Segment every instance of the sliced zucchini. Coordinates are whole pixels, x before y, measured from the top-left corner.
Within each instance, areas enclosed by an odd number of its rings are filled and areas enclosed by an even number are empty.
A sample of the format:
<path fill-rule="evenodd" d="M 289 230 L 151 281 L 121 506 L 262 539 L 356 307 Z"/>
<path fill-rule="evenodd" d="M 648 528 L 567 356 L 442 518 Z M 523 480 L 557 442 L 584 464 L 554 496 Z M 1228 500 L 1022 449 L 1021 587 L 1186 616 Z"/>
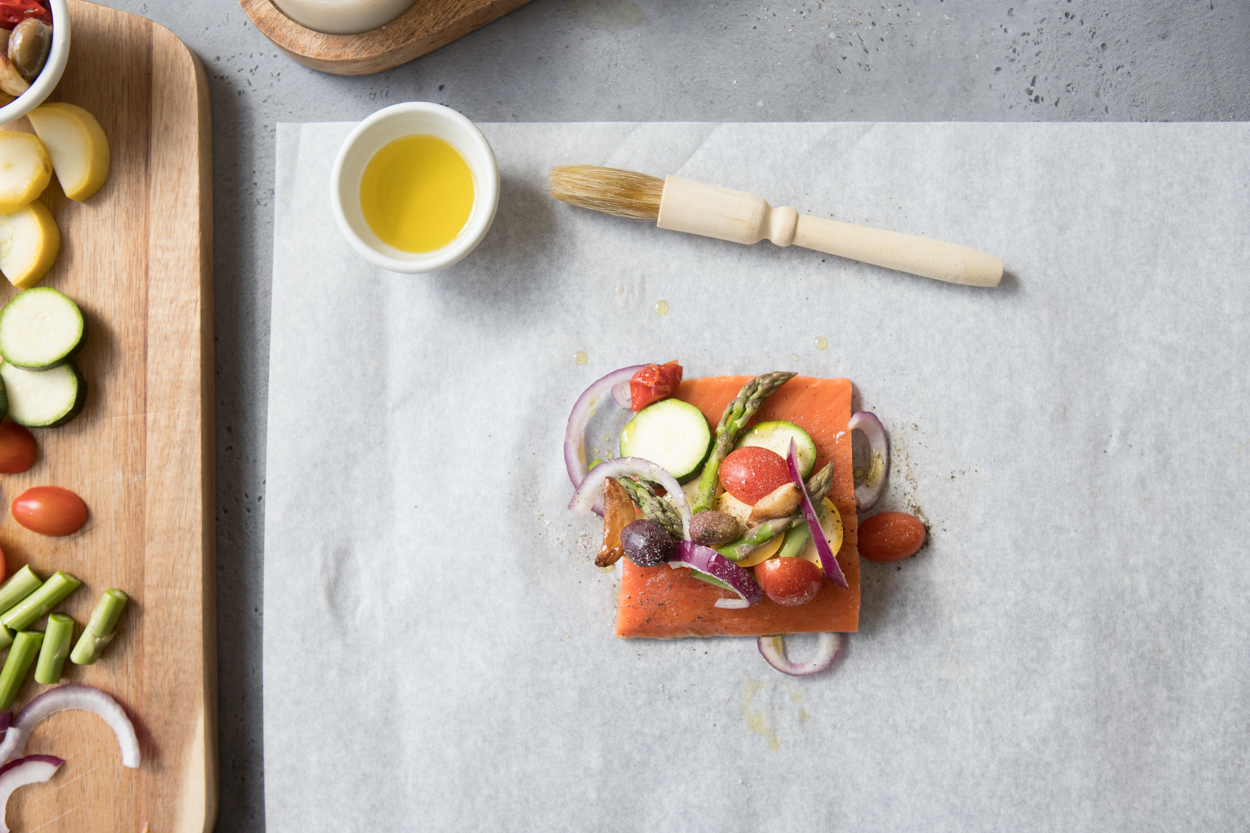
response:
<path fill-rule="evenodd" d="M 624 457 L 641 457 L 659 465 L 680 481 L 697 475 L 712 446 L 712 433 L 704 416 L 697 407 L 676 399 L 666 399 L 644 408 L 626 426 L 620 436 L 620 455 Z"/>
<path fill-rule="evenodd" d="M 86 335 L 83 315 L 73 300 L 59 290 L 49 287 L 37 287 L 19 292 L 0 311 L 0 355 L 6 363 L 29 370 L 46 370 L 62 364 L 80 348 Z"/>
<path fill-rule="evenodd" d="M 9 417 L 19 424 L 32 427 L 52 427 L 66 424 L 82 410 L 86 397 L 86 382 L 71 361 L 46 371 L 31 371 L 6 363 L 0 364 L 0 375 L 7 393 Z"/>
<path fill-rule="evenodd" d="M 770 421 L 759 423 L 746 432 L 739 440 L 735 447 L 759 446 L 773 451 L 784 458 L 788 456 L 791 439 L 796 442 L 801 474 L 806 479 L 813 471 L 817 455 L 817 449 L 811 437 L 805 430 L 790 422 L 784 421 Z"/>

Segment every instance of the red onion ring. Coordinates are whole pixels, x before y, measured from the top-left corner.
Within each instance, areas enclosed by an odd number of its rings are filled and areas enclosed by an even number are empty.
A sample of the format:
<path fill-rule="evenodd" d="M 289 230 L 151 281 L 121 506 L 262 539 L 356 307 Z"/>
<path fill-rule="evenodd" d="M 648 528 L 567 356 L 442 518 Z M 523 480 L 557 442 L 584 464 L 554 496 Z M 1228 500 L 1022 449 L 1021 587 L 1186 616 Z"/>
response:
<path fill-rule="evenodd" d="M 714 606 L 724 609 L 738 609 L 745 608 L 759 601 L 763 595 L 762 589 L 747 570 L 735 564 L 715 550 L 684 539 L 677 545 L 677 554 L 674 559 L 668 562 L 671 568 L 687 566 L 709 575 L 725 583 L 739 598 L 735 599 L 723 598 L 717 600 Z"/>
<path fill-rule="evenodd" d="M 38 783 L 47 783 L 64 762 L 63 759 L 47 755 L 33 755 L 12 761 L 0 768 L 0 833 L 9 833 L 10 829 L 2 817 L 7 806 L 7 802 L 15 790 L 23 786 Z"/>
<path fill-rule="evenodd" d="M 563 449 L 567 472 L 574 487 L 578 487 L 587 476 L 588 464 L 585 457 L 584 438 L 585 429 L 595 408 L 604 397 L 610 396 L 617 402 L 614 388 L 622 383 L 628 384 L 634 373 L 646 365 L 637 365 L 613 371 L 591 384 L 577 399 L 569 416 Z M 629 407 L 629 403 L 621 403 L 624 407 Z M 596 512 L 602 514 L 601 506 Z"/>
<path fill-rule="evenodd" d="M 691 512 L 687 498 L 679 483 L 668 471 L 653 462 L 637 457 L 624 457 L 601 463 L 588 473 L 576 490 L 569 504 L 569 509 L 585 514 L 591 512 L 602 514 L 602 486 L 605 479 L 611 477 L 633 476 L 657 483 L 665 489 L 667 497 L 682 518 L 683 537 L 688 537 Z"/>
<path fill-rule="evenodd" d="M 826 577 L 834 584 L 843 588 L 850 587 L 829 545 L 802 478 L 795 441 L 792 438 L 787 459 L 788 468 L 792 481 L 798 486 L 804 515 L 820 558 L 822 568 Z"/>
<path fill-rule="evenodd" d="M 807 676 L 828 669 L 840 653 L 844 640 L 841 633 L 820 633 L 815 656 L 802 663 L 795 663 L 789 660 L 786 654 L 783 636 L 760 636 L 757 641 L 758 650 L 768 664 L 776 670 L 791 676 Z"/>
<path fill-rule="evenodd" d="M 869 442 L 871 455 L 868 473 L 861 484 L 856 486 L 855 491 L 858 512 L 865 512 L 873 508 L 883 493 L 887 482 L 890 469 L 890 444 L 886 429 L 876 415 L 870 412 L 862 411 L 853 414 L 848 423 L 848 431 L 861 430 Z"/>
<path fill-rule="evenodd" d="M 116 734 L 122 754 L 122 765 L 131 768 L 138 768 L 140 764 L 140 750 L 133 725 L 120 704 L 110 695 L 99 689 L 83 685 L 63 685 L 46 691 L 30 701 L 16 716 L 0 744 L 0 761 L 6 762 L 21 755 L 35 725 L 55 712 L 72 709 L 89 711 L 101 717 Z"/>

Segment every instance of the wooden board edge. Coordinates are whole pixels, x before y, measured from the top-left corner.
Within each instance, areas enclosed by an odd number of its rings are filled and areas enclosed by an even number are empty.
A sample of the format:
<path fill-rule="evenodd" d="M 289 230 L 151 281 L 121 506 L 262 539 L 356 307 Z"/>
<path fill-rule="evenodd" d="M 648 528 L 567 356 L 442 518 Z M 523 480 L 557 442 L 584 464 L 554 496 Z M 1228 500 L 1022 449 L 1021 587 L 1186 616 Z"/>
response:
<path fill-rule="evenodd" d="M 199 58 L 168 29 L 152 22 L 153 110 L 153 148 L 162 136 L 157 110 L 159 85 L 192 74 L 196 124 L 190 132 L 195 138 L 197 169 L 194 173 L 199 226 L 195 253 L 180 262 L 198 272 L 195 291 L 198 296 L 197 339 L 199 387 L 199 529 L 202 668 L 202 690 L 197 692 L 202 712 L 191 747 L 195 759 L 187 763 L 199 771 L 182 774 L 183 793 L 178 794 L 177 808 L 163 807 L 157 812 L 177 819 L 170 830 L 211 832 L 215 823 L 219 797 L 218 744 L 217 731 L 215 509 L 215 447 L 213 382 L 212 225 L 212 177 L 211 108 L 207 75 Z M 149 242 L 150 264 L 158 262 L 159 226 L 154 224 Z M 167 76 L 159 70 L 165 64 L 182 64 Z"/>
<path fill-rule="evenodd" d="M 432 14 L 419 2 L 393 22 L 375 30 L 357 35 L 329 35 L 306 28 L 285 15 L 269 0 L 239 0 L 241 7 L 255 26 L 286 55 L 304 66 L 331 74 L 354 76 L 373 74 L 393 68 L 429 53 L 526 4 L 531 0 L 496 0 L 479 3 L 473 8 L 459 10 L 448 17 L 440 18 Z"/>

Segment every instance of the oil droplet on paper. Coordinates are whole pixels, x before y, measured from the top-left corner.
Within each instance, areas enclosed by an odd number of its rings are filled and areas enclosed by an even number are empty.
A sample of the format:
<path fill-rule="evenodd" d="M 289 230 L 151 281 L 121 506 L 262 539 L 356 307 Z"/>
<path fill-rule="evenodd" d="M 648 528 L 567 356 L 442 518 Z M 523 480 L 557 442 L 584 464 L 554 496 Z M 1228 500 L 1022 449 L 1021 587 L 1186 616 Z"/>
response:
<path fill-rule="evenodd" d="M 740 708 L 743 721 L 747 729 L 763 737 L 771 751 L 775 753 L 779 750 L 781 743 L 780 739 L 770 726 L 764 709 L 752 712 L 751 707 L 757 695 L 764 687 L 763 682 L 747 678 L 745 682 L 740 704 Z"/>
<path fill-rule="evenodd" d="M 792 361 L 797 362 L 798 362 L 800 358 L 798 354 L 794 352 L 791 356 Z"/>
<path fill-rule="evenodd" d="M 828 348 L 828 340 L 822 336 L 817 336 L 814 340 L 814 345 L 817 350 L 822 351 Z"/>
<path fill-rule="evenodd" d="M 668 302 L 664 300 L 659 300 L 654 306 L 654 310 L 657 316 L 663 317 L 669 313 L 670 309 Z"/>
<path fill-rule="evenodd" d="M 587 354 L 583 351 L 579 350 L 574 355 L 575 364 L 582 366 L 587 364 L 588 358 Z"/>

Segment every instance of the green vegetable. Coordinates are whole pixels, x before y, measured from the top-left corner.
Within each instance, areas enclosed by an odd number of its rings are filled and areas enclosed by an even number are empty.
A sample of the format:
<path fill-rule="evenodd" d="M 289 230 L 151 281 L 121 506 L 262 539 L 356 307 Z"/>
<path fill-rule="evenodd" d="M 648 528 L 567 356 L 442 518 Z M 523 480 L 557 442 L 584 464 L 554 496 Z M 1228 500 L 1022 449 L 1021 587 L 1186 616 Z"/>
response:
<path fill-rule="evenodd" d="M 16 636 L 2 670 L 0 670 L 0 711 L 5 711 L 10 709 L 44 639 L 44 634 L 36 631 L 21 631 Z"/>
<path fill-rule="evenodd" d="M 82 314 L 75 302 L 63 293 L 51 287 L 41 286 L 19 292 L 0 311 L 0 354 L 5 362 L 17 367 L 32 370 L 45 370 L 61 365 L 82 346 L 85 335 L 85 326 Z"/>
<path fill-rule="evenodd" d="M 714 446 L 700 477 L 698 493 L 691 512 L 705 511 L 713 506 L 719 484 L 719 465 L 727 455 L 746 425 L 768 397 L 796 374 L 789 372 L 774 372 L 755 377 L 744 386 L 735 399 L 724 411 L 717 429 Z"/>
<path fill-rule="evenodd" d="M 627 424 L 620 436 L 620 455 L 624 457 L 638 457 L 651 461 L 668 471 L 679 481 L 688 480 L 697 472 L 707 457 L 712 441 L 711 431 L 703 414 L 697 407 L 677 399 L 666 399 L 645 407 Z"/>
<path fill-rule="evenodd" d="M 60 681 L 64 660 L 69 656 L 74 622 L 70 617 L 63 614 L 54 613 L 49 616 L 34 677 L 38 684 L 54 684 Z"/>
<path fill-rule="evenodd" d="M 95 663 L 103 650 L 114 638 L 120 616 L 130 598 L 120 589 L 109 589 L 103 594 L 70 657 L 76 665 L 89 665 Z"/>
<path fill-rule="evenodd" d="M 625 489 L 646 518 L 655 521 L 677 540 L 683 539 L 683 526 L 681 517 L 669 502 L 659 497 L 648 483 L 628 477 L 617 478 L 618 483 Z"/>
<path fill-rule="evenodd" d="M 787 531 L 785 540 L 777 553 L 778 557 L 797 557 L 801 555 L 811 539 L 810 529 L 806 523 Z"/>
<path fill-rule="evenodd" d="M 0 616 L 9 611 L 41 586 L 42 582 L 30 567 L 26 565 L 2 584 L 0 588 Z M 8 647 L 12 644 L 14 637 L 13 631 L 0 624 L 0 650 Z"/>
<path fill-rule="evenodd" d="M 47 582 L 0 618 L 0 625 L 15 631 L 22 631 L 37 620 L 48 613 L 71 593 L 81 585 L 81 580 L 63 571 L 58 571 Z"/>
<path fill-rule="evenodd" d="M 757 424 L 740 437 L 734 448 L 754 446 L 763 447 L 776 453 L 784 459 L 788 457 L 791 440 L 795 442 L 798 454 L 801 477 L 808 478 L 814 469 L 817 456 L 817 448 L 811 437 L 805 430 L 791 422 L 783 421 L 770 421 Z"/>
<path fill-rule="evenodd" d="M 37 371 L 24 369 L 6 362 L 0 365 L 0 378 L 7 393 L 8 415 L 19 424 L 34 427 L 51 427 L 66 424 L 84 408 L 86 397 L 86 382 L 72 362 L 67 362 L 51 369 Z"/>

